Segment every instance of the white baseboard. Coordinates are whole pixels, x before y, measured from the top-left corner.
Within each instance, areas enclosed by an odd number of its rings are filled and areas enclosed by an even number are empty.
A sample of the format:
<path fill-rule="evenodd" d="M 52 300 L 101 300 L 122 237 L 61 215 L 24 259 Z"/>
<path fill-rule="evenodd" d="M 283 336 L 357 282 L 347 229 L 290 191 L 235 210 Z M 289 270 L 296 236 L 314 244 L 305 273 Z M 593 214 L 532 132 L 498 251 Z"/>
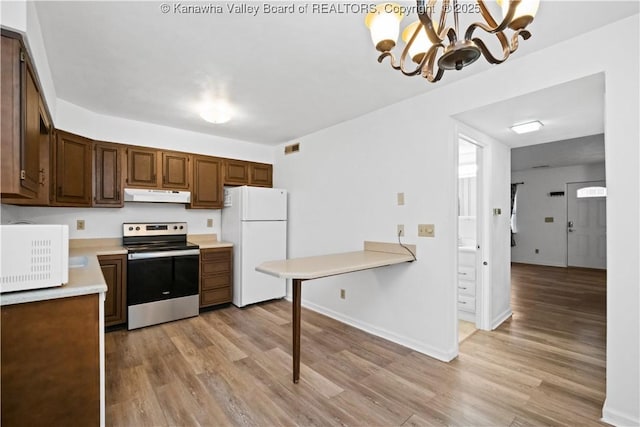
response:
<path fill-rule="evenodd" d="M 622 413 L 622 412 L 610 408 L 606 399 L 603 408 L 603 415 L 601 419 L 602 421 L 615 426 L 623 427 L 640 426 L 640 419 L 636 418 L 634 419 L 631 415 Z"/>
<path fill-rule="evenodd" d="M 457 352 L 454 348 L 448 351 L 444 351 L 424 344 L 411 338 L 405 337 L 397 334 L 361 321 L 307 301 L 303 299 L 302 306 L 306 308 L 324 315 L 369 333 L 393 342 L 444 362 L 448 362 L 457 357 Z"/>
<path fill-rule="evenodd" d="M 519 263 L 537 265 L 545 266 L 558 267 L 562 267 L 566 268 L 567 264 L 563 262 L 557 263 L 559 262 L 546 262 L 543 260 L 520 259 L 518 259 L 518 260 L 511 258 L 511 262 L 515 263 Z"/>
<path fill-rule="evenodd" d="M 505 321 L 513 315 L 511 308 L 508 308 L 497 316 L 496 316 L 492 322 L 492 325 L 491 330 L 495 330 L 498 327 Z"/>

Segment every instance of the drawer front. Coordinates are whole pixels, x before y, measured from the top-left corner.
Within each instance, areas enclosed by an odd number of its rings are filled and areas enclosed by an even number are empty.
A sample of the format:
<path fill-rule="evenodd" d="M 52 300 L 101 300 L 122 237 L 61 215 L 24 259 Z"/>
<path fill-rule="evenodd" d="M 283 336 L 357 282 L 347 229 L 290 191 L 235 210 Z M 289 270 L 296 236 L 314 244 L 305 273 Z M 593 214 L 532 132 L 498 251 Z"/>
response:
<path fill-rule="evenodd" d="M 462 295 L 458 295 L 458 309 L 464 311 L 475 313 L 475 297 L 473 297 Z"/>
<path fill-rule="evenodd" d="M 462 280 L 458 280 L 458 294 L 461 295 L 465 295 L 475 297 L 476 284 L 472 281 Z"/>
<path fill-rule="evenodd" d="M 207 260 L 205 261 L 214 260 L 229 260 L 231 256 L 232 248 L 218 248 L 214 249 L 201 249 L 201 260 Z"/>
<path fill-rule="evenodd" d="M 232 298 L 231 290 L 230 286 L 225 288 L 222 288 L 210 290 L 202 291 L 200 295 L 200 305 L 202 306 L 219 304 L 231 302 Z"/>
<path fill-rule="evenodd" d="M 459 266 L 458 269 L 458 278 L 464 280 L 475 280 L 476 275 L 475 274 L 475 267 Z"/>
<path fill-rule="evenodd" d="M 214 274 L 225 273 L 231 271 L 231 264 L 229 260 L 224 261 L 223 259 L 219 261 L 213 262 L 209 261 L 201 263 L 202 275 Z"/>
<path fill-rule="evenodd" d="M 221 275 L 203 276 L 201 279 L 201 286 L 202 290 L 206 290 L 224 287 L 230 287 L 230 276 L 227 274 L 219 274 Z"/>
<path fill-rule="evenodd" d="M 466 266 L 471 267 L 475 266 L 475 253 L 473 253 L 465 251 L 458 251 L 458 264 L 461 266 Z"/>

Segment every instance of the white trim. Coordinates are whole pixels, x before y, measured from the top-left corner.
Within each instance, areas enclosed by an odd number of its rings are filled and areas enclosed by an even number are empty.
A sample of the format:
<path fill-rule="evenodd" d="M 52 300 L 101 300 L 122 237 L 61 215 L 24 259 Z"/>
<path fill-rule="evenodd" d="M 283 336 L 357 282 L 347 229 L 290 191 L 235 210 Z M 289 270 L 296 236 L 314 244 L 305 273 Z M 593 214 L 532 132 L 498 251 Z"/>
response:
<path fill-rule="evenodd" d="M 635 418 L 631 415 L 622 413 L 622 412 L 610 408 L 607 403 L 608 401 L 605 399 L 601 421 L 617 426 L 640 426 L 640 418 Z"/>
<path fill-rule="evenodd" d="M 99 368 L 100 372 L 99 376 L 100 396 L 100 426 L 104 427 L 106 420 L 106 399 L 105 394 L 106 390 L 105 355 L 105 329 L 104 308 L 106 297 L 106 292 L 101 292 L 98 294 L 99 316 L 99 326 L 98 324 L 99 332 Z"/>
<path fill-rule="evenodd" d="M 497 328 L 505 321 L 510 318 L 513 314 L 511 308 L 509 308 L 502 313 L 495 317 L 493 321 L 492 320 L 492 325 L 491 330 L 495 330 Z"/>
<path fill-rule="evenodd" d="M 302 299 L 302 306 L 318 313 L 322 314 L 346 324 L 374 335 L 388 340 L 426 355 L 444 362 L 449 362 L 454 359 L 457 355 L 456 349 L 452 349 L 445 351 L 432 347 L 408 337 L 402 336 L 395 333 L 358 320 Z"/>
<path fill-rule="evenodd" d="M 516 260 L 512 259 L 511 262 L 514 263 L 528 264 L 544 266 L 555 267 L 561 267 L 566 268 L 568 264 L 564 263 L 552 262 L 548 262 L 537 260 L 528 259 L 520 260 Z"/>

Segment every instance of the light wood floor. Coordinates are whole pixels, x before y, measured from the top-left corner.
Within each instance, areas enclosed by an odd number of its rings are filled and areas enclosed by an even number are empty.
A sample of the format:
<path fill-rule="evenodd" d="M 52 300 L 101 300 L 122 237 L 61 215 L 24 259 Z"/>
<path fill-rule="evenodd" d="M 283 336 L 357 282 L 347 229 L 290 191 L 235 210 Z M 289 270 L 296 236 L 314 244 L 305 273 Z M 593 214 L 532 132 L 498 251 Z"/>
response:
<path fill-rule="evenodd" d="M 459 344 L 465 340 L 478 330 L 477 329 L 474 323 L 469 321 L 459 320 L 458 323 L 458 338 Z"/>
<path fill-rule="evenodd" d="M 597 271 L 513 265 L 513 317 L 494 332 L 477 331 L 460 345 L 460 356 L 450 364 L 442 362 L 303 309 L 301 382 L 295 386 L 291 381 L 290 344 L 290 304 L 282 301 L 237 310 L 234 306 L 203 314 L 196 318 L 133 331 L 117 331 L 106 334 L 107 426 L 144 426 L 327 425 L 379 426 L 450 425 L 472 426 L 598 425 L 605 392 L 605 274 Z"/>

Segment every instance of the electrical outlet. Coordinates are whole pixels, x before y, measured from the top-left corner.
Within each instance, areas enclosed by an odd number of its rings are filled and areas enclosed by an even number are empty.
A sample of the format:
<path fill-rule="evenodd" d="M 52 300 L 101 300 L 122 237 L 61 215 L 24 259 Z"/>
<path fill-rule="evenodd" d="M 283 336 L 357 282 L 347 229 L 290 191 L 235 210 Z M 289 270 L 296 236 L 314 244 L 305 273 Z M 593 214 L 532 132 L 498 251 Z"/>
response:
<path fill-rule="evenodd" d="M 77 220 L 76 225 L 76 229 L 79 230 L 85 230 L 85 220 Z"/>
<path fill-rule="evenodd" d="M 404 192 L 398 192 L 397 195 L 397 205 L 399 205 L 400 206 L 405 204 Z"/>
<path fill-rule="evenodd" d="M 435 225 L 433 224 L 418 224 L 418 236 L 421 237 L 435 237 Z"/>
<path fill-rule="evenodd" d="M 208 218 L 207 221 L 207 226 L 208 228 L 212 228 L 213 226 L 213 220 L 212 218 Z"/>
<path fill-rule="evenodd" d="M 342 299 L 346 299 L 346 293 L 345 289 L 340 289 L 340 298 Z"/>
<path fill-rule="evenodd" d="M 399 236 L 403 236 L 405 235 L 404 224 L 398 224 L 397 227 L 396 235 Z"/>

